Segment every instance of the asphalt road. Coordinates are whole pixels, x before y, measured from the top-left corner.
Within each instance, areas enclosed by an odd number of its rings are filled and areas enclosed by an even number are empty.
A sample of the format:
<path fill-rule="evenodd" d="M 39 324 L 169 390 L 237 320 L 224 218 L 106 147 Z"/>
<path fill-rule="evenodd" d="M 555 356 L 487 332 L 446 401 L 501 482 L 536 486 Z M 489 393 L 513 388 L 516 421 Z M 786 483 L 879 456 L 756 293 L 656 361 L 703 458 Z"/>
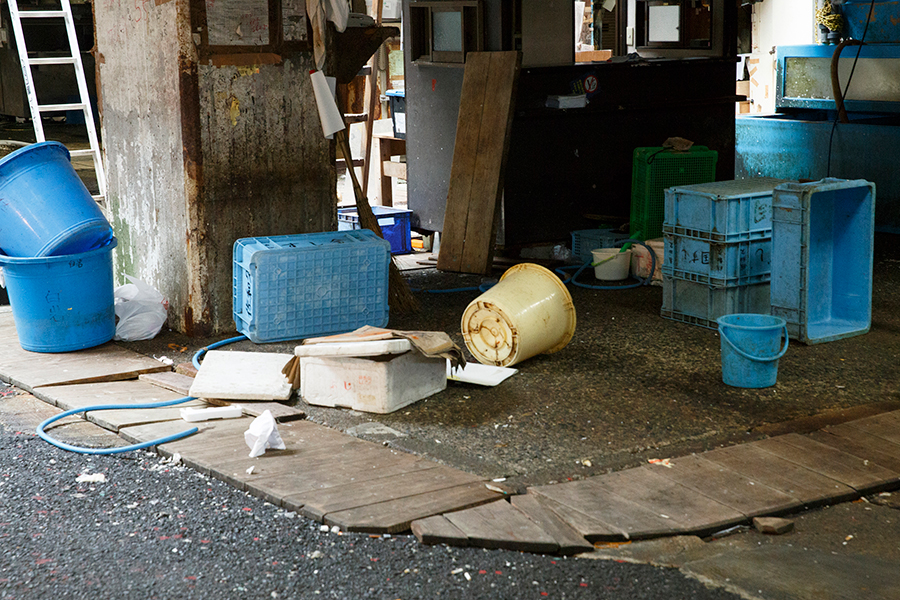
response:
<path fill-rule="evenodd" d="M 421 545 L 412 535 L 374 536 L 323 531 L 320 524 L 257 499 L 148 451 L 93 457 L 59 450 L 34 435 L 34 425 L 54 411 L 28 395 L 0 385 L 0 599 L 153 598 L 375 598 L 388 600 L 426 598 L 548 598 L 721 600 L 738 597 L 722 590 L 711 589 L 673 569 L 619 562 L 545 556 L 517 552 Z M 74 421 L 53 431 L 58 440 L 109 447 L 122 442 L 118 437 L 87 423 Z"/>

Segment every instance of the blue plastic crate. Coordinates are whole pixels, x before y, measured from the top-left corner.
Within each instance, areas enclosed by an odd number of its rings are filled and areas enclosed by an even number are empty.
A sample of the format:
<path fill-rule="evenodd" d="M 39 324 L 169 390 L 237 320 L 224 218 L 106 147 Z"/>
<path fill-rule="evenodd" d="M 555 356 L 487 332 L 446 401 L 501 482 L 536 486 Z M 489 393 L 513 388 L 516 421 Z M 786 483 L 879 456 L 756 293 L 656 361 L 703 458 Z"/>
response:
<path fill-rule="evenodd" d="M 772 196 L 774 188 L 787 180 L 771 178 L 753 178 L 671 187 L 665 191 L 665 217 L 662 232 L 718 242 L 732 242 L 771 237 L 772 221 Z"/>
<path fill-rule="evenodd" d="M 601 248 L 610 248 L 615 246 L 616 242 L 630 238 L 627 233 L 622 233 L 614 229 L 597 229 L 577 230 L 571 232 L 572 240 L 572 256 L 580 265 L 593 260 L 591 250 Z"/>
<path fill-rule="evenodd" d="M 412 252 L 411 241 L 411 229 L 410 220 L 411 210 L 382 206 L 371 206 L 373 213 L 377 218 L 378 223 L 384 237 L 390 244 L 392 254 L 405 254 Z M 338 230 L 343 231 L 360 229 L 359 216 L 356 207 L 338 209 Z"/>
<path fill-rule="evenodd" d="M 717 318 L 727 314 L 746 313 L 770 314 L 770 283 L 763 283 L 725 288 L 712 288 L 707 285 L 663 276 L 663 296 L 661 316 L 665 318 L 712 329 L 718 329 Z"/>
<path fill-rule="evenodd" d="M 776 188 L 773 198 L 772 314 L 785 318 L 790 337 L 807 344 L 832 341 L 868 332 L 871 325 L 873 267 L 875 184 L 864 180 L 845 180 L 829 178 L 813 183 L 787 183 Z"/>
<path fill-rule="evenodd" d="M 732 287 L 770 281 L 771 271 L 771 238 L 722 243 L 672 234 L 665 234 L 664 248 L 665 258 L 662 268 L 662 273 L 671 277 L 705 284 L 717 288 Z"/>
<path fill-rule="evenodd" d="M 244 238 L 236 241 L 233 248 L 233 313 L 237 330 L 256 343 L 290 340 L 346 332 L 367 325 L 384 327 L 389 321 L 388 278 L 390 257 L 389 244 L 369 230 L 358 230 L 269 237 Z"/>

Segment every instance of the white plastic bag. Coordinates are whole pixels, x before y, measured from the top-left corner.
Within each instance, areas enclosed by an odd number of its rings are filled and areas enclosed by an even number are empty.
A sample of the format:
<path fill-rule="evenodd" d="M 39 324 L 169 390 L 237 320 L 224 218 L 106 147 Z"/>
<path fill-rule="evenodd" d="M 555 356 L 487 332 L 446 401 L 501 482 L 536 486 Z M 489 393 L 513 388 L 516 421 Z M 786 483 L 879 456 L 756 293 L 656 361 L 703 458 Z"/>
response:
<path fill-rule="evenodd" d="M 274 418 L 269 410 L 266 410 L 250 423 L 248 430 L 244 434 L 245 441 L 251 450 L 249 457 L 254 458 L 260 456 L 269 448 L 276 449 L 285 449 L 286 447 L 281 437 L 276 428 L 276 423 Z"/>
<path fill-rule="evenodd" d="M 134 341 L 151 339 L 157 335 L 165 322 L 167 317 L 167 302 L 160 292 L 141 280 L 125 275 L 129 283 L 118 287 L 114 290 L 115 312 L 117 323 L 114 339 L 120 341 Z"/>

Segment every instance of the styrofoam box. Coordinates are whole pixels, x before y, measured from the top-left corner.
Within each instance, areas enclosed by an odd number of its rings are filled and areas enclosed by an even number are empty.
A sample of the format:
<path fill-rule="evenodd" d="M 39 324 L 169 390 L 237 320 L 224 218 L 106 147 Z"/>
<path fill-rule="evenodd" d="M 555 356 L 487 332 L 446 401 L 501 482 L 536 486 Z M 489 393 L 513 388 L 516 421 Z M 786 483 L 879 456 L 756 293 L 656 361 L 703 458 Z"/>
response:
<path fill-rule="evenodd" d="M 741 313 L 770 314 L 770 282 L 727 288 L 712 288 L 707 285 L 663 276 L 663 297 L 661 317 L 713 329 L 719 328 L 716 319 L 723 315 Z"/>
<path fill-rule="evenodd" d="M 665 264 L 662 269 L 663 273 L 671 277 L 702 283 L 719 288 L 766 282 L 770 280 L 771 268 L 771 238 L 719 243 L 672 234 L 665 234 Z"/>
<path fill-rule="evenodd" d="M 846 180 L 827 178 L 813 183 L 788 183 L 776 188 L 773 198 L 773 257 L 771 287 L 772 314 L 785 318 L 790 337 L 806 344 L 832 341 L 868 332 L 871 325 L 872 308 L 875 184 L 864 180 Z"/>
<path fill-rule="evenodd" d="M 731 242 L 771 237 L 772 219 L 772 195 L 774 188 L 787 180 L 771 178 L 753 178 L 670 187 L 665 192 L 665 215 L 662 232 L 721 242 Z"/>
<path fill-rule="evenodd" d="M 233 315 L 237 330 L 256 343 L 299 339 L 348 332 L 365 325 L 384 327 L 389 320 L 388 283 L 391 245 L 370 231 L 359 230 L 238 239 L 234 245 L 233 288 Z"/>
<path fill-rule="evenodd" d="M 309 404 L 330 407 L 341 407 L 371 413 L 389 413 L 444 390 L 447 385 L 446 358 L 428 358 L 417 352 L 411 351 L 398 355 L 389 355 L 377 358 L 325 357 L 300 357 L 301 379 L 301 396 Z"/>

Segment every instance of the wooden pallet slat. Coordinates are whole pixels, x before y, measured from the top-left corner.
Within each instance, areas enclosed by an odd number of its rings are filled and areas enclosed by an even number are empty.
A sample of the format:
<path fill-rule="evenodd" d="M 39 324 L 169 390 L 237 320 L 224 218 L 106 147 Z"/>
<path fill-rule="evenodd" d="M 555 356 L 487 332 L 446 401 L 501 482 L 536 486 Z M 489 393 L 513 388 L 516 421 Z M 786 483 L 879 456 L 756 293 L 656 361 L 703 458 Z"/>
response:
<path fill-rule="evenodd" d="M 557 551 L 559 546 L 555 539 L 542 529 L 522 512 L 513 507 L 509 502 L 502 500 L 443 515 L 447 520 L 466 535 L 471 546 L 492 549 L 505 549 L 530 552 L 553 553 Z"/>
<path fill-rule="evenodd" d="M 548 506 L 590 542 L 645 538 L 680 533 L 686 528 L 670 516 L 637 504 L 602 485 L 598 477 L 580 481 L 529 488 L 529 492 L 541 496 L 541 501 L 553 501 Z"/>
<path fill-rule="evenodd" d="M 510 498 L 511 505 L 536 523 L 541 529 L 549 534 L 554 539 L 558 546 L 558 554 L 569 555 L 592 551 L 594 546 L 578 533 L 554 512 L 542 504 L 536 495 L 531 494 L 515 495 Z"/>
<path fill-rule="evenodd" d="M 767 452 L 751 443 L 712 450 L 703 454 L 704 459 L 720 464 L 744 475 L 760 483 L 802 500 L 806 507 L 855 499 L 858 495 L 854 489 L 835 480 Z"/>
<path fill-rule="evenodd" d="M 655 466 L 656 473 L 670 479 L 718 502 L 740 512 L 749 518 L 763 515 L 781 513 L 803 506 L 803 501 L 794 496 L 784 493 L 705 458 L 701 455 L 691 455 L 670 461 L 671 467 Z"/>
<path fill-rule="evenodd" d="M 468 545 L 468 537 L 451 523 L 442 515 L 435 515 L 426 518 L 413 521 L 410 526 L 411 531 L 420 543 L 430 545 L 444 544 L 451 546 L 464 547 Z"/>
<path fill-rule="evenodd" d="M 881 466 L 900 473 L 900 444 L 895 444 L 878 437 L 870 435 L 863 430 L 845 424 L 826 428 L 823 430 L 807 434 L 811 439 L 850 454 L 866 458 Z"/>
<path fill-rule="evenodd" d="M 438 263 L 441 270 L 488 274 L 491 269 L 499 206 L 509 141 L 509 131 L 513 113 L 516 87 L 521 60 L 519 52 L 472 52 L 467 54 L 460 99 L 460 106 L 455 144 Z"/>
<path fill-rule="evenodd" d="M 869 493 L 880 490 L 896 482 L 900 476 L 895 472 L 861 458 L 836 449 L 799 434 L 788 434 L 752 443 L 761 449 L 846 484 L 861 494 Z"/>
<path fill-rule="evenodd" d="M 360 482 L 349 483 L 295 495 L 293 500 L 303 505 L 300 512 L 310 518 L 321 521 L 328 513 L 355 508 L 448 488 L 469 483 L 475 483 L 483 479 L 458 470 L 433 463 L 434 468 L 403 473 Z"/>
<path fill-rule="evenodd" d="M 352 509 L 330 513 L 325 518 L 325 524 L 339 527 L 344 531 L 368 533 L 396 533 L 407 531 L 413 521 L 435 515 L 468 508 L 500 499 L 502 495 L 492 491 L 479 482 L 413 496 Z"/>

